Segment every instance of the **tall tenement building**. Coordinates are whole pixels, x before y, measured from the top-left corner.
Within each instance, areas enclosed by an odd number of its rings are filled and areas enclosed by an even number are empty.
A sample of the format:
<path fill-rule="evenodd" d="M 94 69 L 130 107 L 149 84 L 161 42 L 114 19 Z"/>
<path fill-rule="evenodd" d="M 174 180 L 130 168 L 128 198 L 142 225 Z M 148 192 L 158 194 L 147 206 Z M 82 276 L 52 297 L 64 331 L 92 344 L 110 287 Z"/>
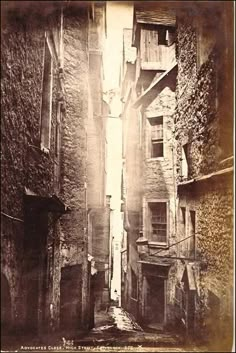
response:
<path fill-rule="evenodd" d="M 224 347 L 231 344 L 232 334 L 233 262 L 233 186 L 232 182 L 233 168 L 233 154 L 232 139 L 233 133 L 232 68 L 232 39 L 229 28 L 233 27 L 232 10 L 230 3 L 193 3 L 143 4 L 135 2 L 134 6 L 133 29 L 124 29 L 122 75 L 121 83 L 123 107 L 123 170 L 122 185 L 124 221 L 124 229 L 121 253 L 122 283 L 122 305 L 134 315 L 144 327 L 160 330 L 178 328 L 189 338 L 201 338 Z"/>
<path fill-rule="evenodd" d="M 109 300 L 109 288 L 105 273 L 109 267 L 109 201 L 106 197 L 106 119 L 109 109 L 102 97 L 102 39 L 105 35 L 106 27 L 105 3 L 54 2 L 5 2 L 3 6 L 2 37 L 2 109 L 1 136 L 1 245 L 1 298 L 3 335 L 10 332 L 32 332 L 40 334 L 52 330 L 86 328 L 93 326 L 94 300 L 90 288 L 98 274 L 103 278 L 102 292 L 98 292 L 97 297 L 101 296 L 104 302 Z M 92 81 L 96 74 L 96 86 Z M 99 169 L 94 165 L 99 160 Z M 94 259 L 98 272 L 94 268 Z"/>

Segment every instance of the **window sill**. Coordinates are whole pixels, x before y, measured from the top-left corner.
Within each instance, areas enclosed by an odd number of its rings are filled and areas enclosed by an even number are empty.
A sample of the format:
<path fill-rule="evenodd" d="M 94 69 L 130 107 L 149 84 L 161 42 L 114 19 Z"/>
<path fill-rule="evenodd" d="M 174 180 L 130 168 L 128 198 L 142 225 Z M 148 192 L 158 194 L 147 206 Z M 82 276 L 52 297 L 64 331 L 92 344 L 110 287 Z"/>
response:
<path fill-rule="evenodd" d="M 169 247 L 170 246 L 166 243 L 155 242 L 151 241 L 152 242 L 148 242 L 148 245 L 149 247 L 158 248 L 168 249 Z"/>
<path fill-rule="evenodd" d="M 164 161 L 165 159 L 165 157 L 153 157 L 152 158 L 148 158 L 145 160 L 149 162 L 150 161 Z"/>

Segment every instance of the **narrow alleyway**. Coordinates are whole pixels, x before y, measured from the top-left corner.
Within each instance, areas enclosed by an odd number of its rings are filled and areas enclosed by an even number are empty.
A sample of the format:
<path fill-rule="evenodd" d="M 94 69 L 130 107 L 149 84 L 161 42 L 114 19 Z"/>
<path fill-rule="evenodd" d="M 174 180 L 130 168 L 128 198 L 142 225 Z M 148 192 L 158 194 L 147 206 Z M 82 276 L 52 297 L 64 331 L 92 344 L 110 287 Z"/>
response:
<path fill-rule="evenodd" d="M 189 2 L 89 1 L 47 1 L 40 2 L 2 1 L 2 90 L 1 169 L 1 244 L 1 352 L 205 352 L 230 351 L 233 344 L 233 224 L 233 100 L 232 96 L 233 8 L 229 2 Z"/>
<path fill-rule="evenodd" d="M 206 351 L 207 350 L 194 347 L 184 346 L 182 338 L 178 335 L 161 332 L 156 333 L 144 331 L 125 310 L 119 307 L 111 306 L 107 312 L 103 311 L 97 314 L 95 327 L 88 333 L 77 338 L 68 340 L 64 340 L 64 347 L 71 347 L 72 350 L 77 349 L 79 350 L 82 347 L 86 347 L 94 351 L 101 349 L 119 351 L 132 351 L 132 346 L 135 351 L 144 351 L 148 348 L 150 351 L 173 352 Z"/>
<path fill-rule="evenodd" d="M 60 351 L 90 351 L 88 352 L 109 351 L 120 351 L 124 352 L 129 351 L 142 352 L 146 351 L 159 352 L 207 352 L 206 347 L 201 347 L 185 345 L 181 337 L 174 334 L 163 332 L 148 332 L 143 330 L 133 319 L 130 314 L 120 307 L 111 306 L 107 311 L 99 311 L 95 317 L 95 327 L 88 332 L 82 331 L 78 331 L 68 334 L 62 332 L 38 337 L 21 336 L 21 340 L 16 337 L 7 338 L 7 343 L 11 342 L 10 350 L 15 352 L 34 351 L 49 351 L 53 352 Z M 9 343 L 8 350 L 4 349 L 4 344 L 1 351 L 9 351 Z"/>

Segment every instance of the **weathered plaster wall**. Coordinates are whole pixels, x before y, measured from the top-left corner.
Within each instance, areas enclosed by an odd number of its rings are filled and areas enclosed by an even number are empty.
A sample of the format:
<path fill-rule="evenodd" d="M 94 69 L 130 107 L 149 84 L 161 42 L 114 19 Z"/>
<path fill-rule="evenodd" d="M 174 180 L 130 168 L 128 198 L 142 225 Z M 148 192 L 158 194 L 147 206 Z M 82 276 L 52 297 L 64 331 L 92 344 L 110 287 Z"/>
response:
<path fill-rule="evenodd" d="M 133 270 L 138 279 L 138 269 L 137 262 L 139 258 L 137 250 L 136 240 L 138 239 L 141 228 L 141 204 L 142 190 L 141 177 L 142 173 L 141 168 L 141 134 L 142 116 L 140 112 L 132 107 L 133 102 L 137 96 L 134 89 L 132 86 L 132 81 L 130 81 L 126 88 L 132 90 L 131 96 L 124 105 L 123 138 L 123 152 L 125 157 L 124 172 L 124 192 L 125 200 L 124 198 L 125 207 L 124 226 L 127 232 L 127 262 L 126 285 L 126 296 L 125 301 L 127 310 L 134 315 L 135 318 L 138 319 L 138 314 L 137 299 L 131 297 L 132 287 L 131 270 Z M 130 66 L 129 69 L 133 70 Z"/>
<path fill-rule="evenodd" d="M 89 207 L 105 207 L 105 165 L 106 125 L 107 119 L 103 116 L 102 85 L 101 69 L 102 61 L 102 54 L 90 54 L 89 57 L 89 77 L 91 97 L 91 114 L 89 114 L 87 126 L 88 142 L 87 174 L 88 188 L 88 203 Z"/>

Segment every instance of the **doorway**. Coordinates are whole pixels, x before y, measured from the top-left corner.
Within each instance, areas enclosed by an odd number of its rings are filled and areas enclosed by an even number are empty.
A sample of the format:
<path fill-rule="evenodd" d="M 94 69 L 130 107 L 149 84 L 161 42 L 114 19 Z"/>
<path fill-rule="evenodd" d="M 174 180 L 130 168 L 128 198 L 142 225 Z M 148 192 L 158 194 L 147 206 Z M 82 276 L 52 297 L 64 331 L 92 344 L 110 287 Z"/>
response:
<path fill-rule="evenodd" d="M 46 250 L 48 230 L 48 216 L 46 212 L 36 212 L 36 211 L 26 207 L 26 217 L 25 242 L 24 246 L 25 252 L 25 257 L 26 301 L 26 326 L 29 332 L 38 333 L 46 328 L 45 321 L 46 289 L 47 261 L 47 250 Z"/>
<path fill-rule="evenodd" d="M 81 313 L 82 301 L 82 265 L 72 265 L 74 266 L 69 266 L 62 268 L 61 272 L 60 293 L 60 325 L 61 329 L 76 329 L 80 327 L 81 323 L 81 317 L 82 311 Z"/>
<path fill-rule="evenodd" d="M 146 279 L 146 297 L 145 314 L 145 318 L 146 324 L 149 328 L 158 329 L 162 329 L 164 324 L 165 318 L 165 280 L 162 278 L 152 276 L 148 276 Z"/>

